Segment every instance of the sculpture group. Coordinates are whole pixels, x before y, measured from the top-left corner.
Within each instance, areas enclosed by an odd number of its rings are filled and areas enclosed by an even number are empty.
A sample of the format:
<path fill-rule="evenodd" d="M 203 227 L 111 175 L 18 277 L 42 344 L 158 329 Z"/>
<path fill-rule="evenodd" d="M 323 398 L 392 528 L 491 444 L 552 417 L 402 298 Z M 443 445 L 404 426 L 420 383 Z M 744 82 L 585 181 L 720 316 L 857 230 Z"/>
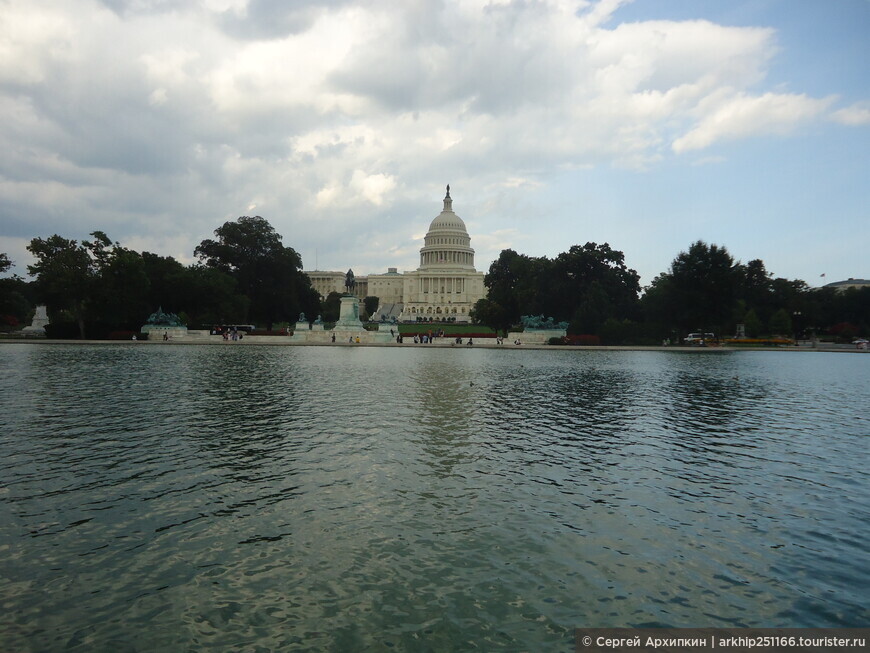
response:
<path fill-rule="evenodd" d="M 526 330 L 565 330 L 569 327 L 567 322 L 560 322 L 556 323 L 552 317 L 546 317 L 543 315 L 536 316 L 525 315 L 521 317 L 521 322 Z"/>

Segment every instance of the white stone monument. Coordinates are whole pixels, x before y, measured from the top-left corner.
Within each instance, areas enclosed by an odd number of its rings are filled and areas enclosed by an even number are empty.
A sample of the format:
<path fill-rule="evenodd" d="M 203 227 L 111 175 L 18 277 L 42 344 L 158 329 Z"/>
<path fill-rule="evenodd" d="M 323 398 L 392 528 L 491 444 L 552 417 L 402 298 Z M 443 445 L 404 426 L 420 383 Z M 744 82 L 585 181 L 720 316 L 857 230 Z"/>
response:
<path fill-rule="evenodd" d="M 31 325 L 22 329 L 22 334 L 26 336 L 35 337 L 44 337 L 46 334 L 44 327 L 49 323 L 49 319 L 47 315 L 47 307 L 44 305 L 38 305 L 33 319 Z"/>

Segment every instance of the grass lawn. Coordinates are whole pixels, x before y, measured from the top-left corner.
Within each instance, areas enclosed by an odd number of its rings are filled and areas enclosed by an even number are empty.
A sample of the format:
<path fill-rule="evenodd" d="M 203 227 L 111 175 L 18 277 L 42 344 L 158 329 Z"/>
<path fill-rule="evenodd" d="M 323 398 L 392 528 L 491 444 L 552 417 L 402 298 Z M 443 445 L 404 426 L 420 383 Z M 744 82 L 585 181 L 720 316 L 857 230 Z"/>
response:
<path fill-rule="evenodd" d="M 412 336 L 415 334 L 420 334 L 427 333 L 431 330 L 433 332 L 443 329 L 445 336 L 466 336 L 470 334 L 480 337 L 496 337 L 496 332 L 492 329 L 482 325 L 471 325 L 451 323 L 436 323 L 410 323 L 398 325 L 399 331 L 403 336 Z"/>

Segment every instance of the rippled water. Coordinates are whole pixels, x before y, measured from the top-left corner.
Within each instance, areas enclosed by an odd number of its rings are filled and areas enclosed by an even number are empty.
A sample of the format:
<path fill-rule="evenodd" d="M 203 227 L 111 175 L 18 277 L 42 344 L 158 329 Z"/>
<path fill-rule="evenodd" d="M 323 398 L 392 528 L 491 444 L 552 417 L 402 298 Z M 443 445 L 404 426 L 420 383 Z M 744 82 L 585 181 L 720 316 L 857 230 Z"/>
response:
<path fill-rule="evenodd" d="M 570 650 L 575 626 L 870 626 L 870 476 L 868 470 L 870 356 L 816 353 L 707 353 L 318 347 L 124 346 L 0 345 L 0 649 L 105 651 L 210 650 Z"/>

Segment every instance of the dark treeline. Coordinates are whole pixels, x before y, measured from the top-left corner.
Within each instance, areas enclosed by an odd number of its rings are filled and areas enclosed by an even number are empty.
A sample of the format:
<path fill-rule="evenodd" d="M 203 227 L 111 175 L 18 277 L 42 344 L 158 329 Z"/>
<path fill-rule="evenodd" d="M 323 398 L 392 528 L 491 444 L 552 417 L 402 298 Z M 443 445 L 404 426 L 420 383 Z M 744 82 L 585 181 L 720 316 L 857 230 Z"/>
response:
<path fill-rule="evenodd" d="M 476 304 L 473 320 L 504 332 L 520 322 L 520 315 L 543 315 L 569 323 L 568 333 L 598 336 L 603 344 L 658 344 L 665 340 L 677 342 L 691 332 L 714 333 L 719 337 L 734 335 L 738 324 L 744 324 L 747 338 L 780 336 L 789 338 L 828 334 L 844 342 L 870 331 L 870 288 L 850 289 L 841 292 L 831 288 L 812 289 L 803 281 L 772 277 L 760 259 L 744 264 L 735 261 L 725 248 L 697 241 L 674 259 L 668 271 L 657 276 L 647 288 L 640 289 L 638 273 L 626 267 L 623 253 L 595 243 L 572 247 L 554 258 L 525 256 L 509 249 L 503 251 L 484 277 L 489 296 Z"/>
<path fill-rule="evenodd" d="M 502 251 L 485 276 L 488 297 L 478 302 L 471 316 L 477 322 L 505 332 L 519 324 L 521 315 L 542 315 L 569 323 L 568 333 L 595 336 L 604 344 L 657 344 L 664 340 L 676 342 L 690 332 L 711 332 L 721 337 L 735 334 L 737 324 L 744 324 L 747 337 L 830 335 L 844 341 L 870 333 L 870 287 L 839 292 L 832 288 L 811 289 L 804 281 L 772 277 L 761 260 L 737 263 L 724 247 L 697 241 L 674 259 L 669 268 L 642 290 L 637 272 L 626 266 L 623 253 L 605 244 L 576 245 L 554 258 L 526 256 L 509 249 Z M 32 239 L 28 247 L 36 262 L 27 269 L 35 279 L 29 282 L 17 276 L 0 279 L 0 327 L 9 330 L 26 325 L 37 303 L 47 304 L 51 321 L 49 336 L 103 338 L 120 331 L 137 331 L 156 307 L 177 314 L 193 329 L 215 324 L 253 324 L 270 330 L 275 323 L 293 322 L 301 311 L 312 317 L 321 313 L 325 322 L 337 320 L 340 295 L 334 292 L 322 303 L 303 271 L 301 258 L 263 218 L 243 216 L 216 229 L 214 239 L 204 239 L 194 251 L 198 263 L 186 266 L 170 257 L 127 249 L 98 230 L 82 242 L 57 236 Z M 0 274 L 12 266 L 6 254 L 0 253 Z M 366 298 L 366 314 L 375 310 L 378 298 Z"/>
<path fill-rule="evenodd" d="M 185 266 L 173 258 L 127 249 L 100 231 L 92 232 L 92 239 L 80 242 L 55 235 L 48 238 L 33 238 L 27 248 L 37 261 L 27 269 L 36 279 L 29 283 L 18 277 L 0 279 L 0 319 L 8 326 L 19 326 L 28 319 L 37 303 L 47 304 L 51 322 L 47 333 L 53 337 L 104 338 L 117 331 L 138 331 L 149 315 L 159 307 L 179 315 L 186 324 L 193 327 L 215 324 L 255 324 L 270 328 L 275 323 L 294 319 L 302 310 L 316 313 L 319 308 L 319 297 L 302 271 L 302 260 L 294 249 L 282 245 L 282 239 L 264 218 L 244 216 L 215 230 L 215 238 L 202 241 L 195 251 L 198 263 Z M 0 259 L 1 272 L 11 267 L 8 258 L 4 253 Z"/>

